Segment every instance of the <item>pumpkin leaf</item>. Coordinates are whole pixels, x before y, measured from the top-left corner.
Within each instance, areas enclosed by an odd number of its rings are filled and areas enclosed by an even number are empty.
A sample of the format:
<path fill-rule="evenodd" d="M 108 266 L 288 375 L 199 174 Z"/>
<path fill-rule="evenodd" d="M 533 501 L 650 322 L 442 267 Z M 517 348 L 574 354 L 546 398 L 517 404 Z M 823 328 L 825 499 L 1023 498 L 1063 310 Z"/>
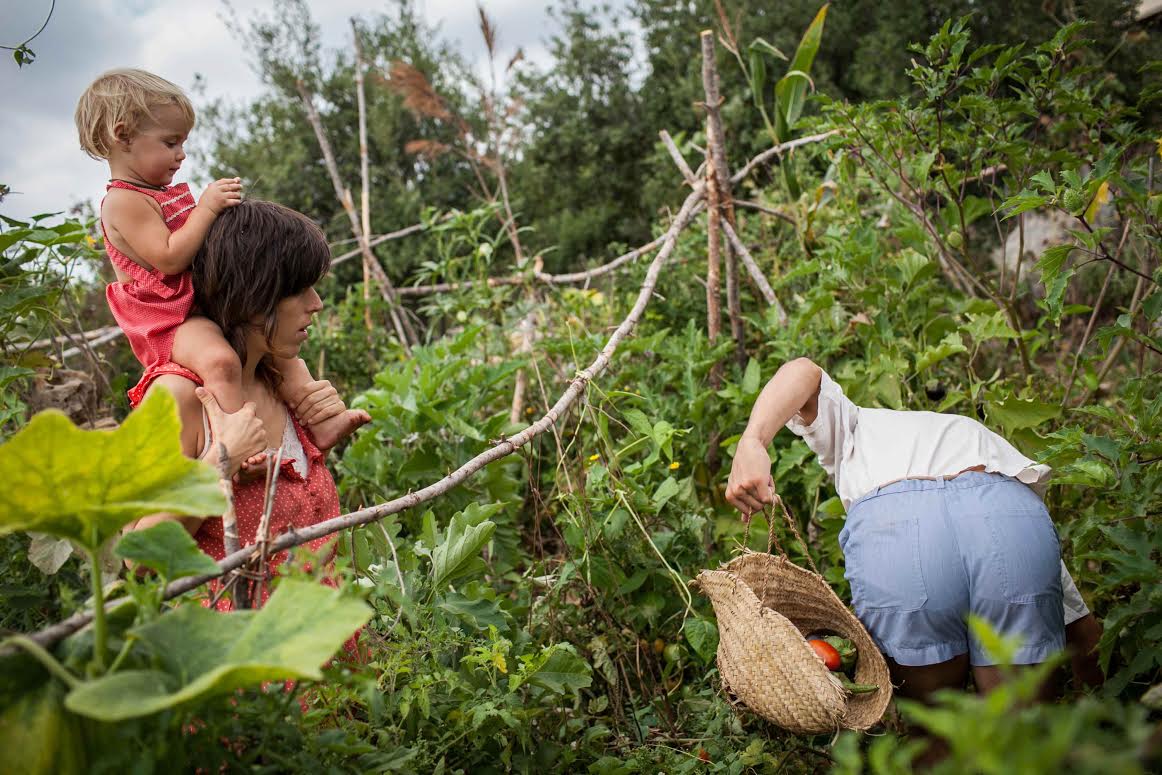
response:
<path fill-rule="evenodd" d="M 183 456 L 180 444 L 180 425 L 172 395 L 160 389 L 152 394 L 114 431 L 87 431 L 76 427 L 62 412 L 48 411 L 37 414 L 25 428 L 0 447 L 0 470 L 5 471 L 6 485 L 0 492 L 0 535 L 18 531 L 35 531 L 73 540 L 93 551 L 128 523 L 140 517 L 160 511 L 193 516 L 220 513 L 226 504 L 213 467 Z"/>
<path fill-rule="evenodd" d="M 201 550 L 186 529 L 176 522 L 162 522 L 147 529 L 131 532 L 120 540 L 114 551 L 120 557 L 150 568 L 169 581 L 189 576 L 219 573 L 218 564 Z"/>
<path fill-rule="evenodd" d="M 284 579 L 262 610 L 222 613 L 190 604 L 129 632 L 154 653 L 159 669 L 122 671 L 78 686 L 64 701 L 69 711 L 109 723 L 144 716 L 189 703 L 227 694 L 268 681 L 322 679 L 321 667 L 354 631 L 367 622 L 373 612 L 364 602 L 326 586 L 303 580 Z"/>

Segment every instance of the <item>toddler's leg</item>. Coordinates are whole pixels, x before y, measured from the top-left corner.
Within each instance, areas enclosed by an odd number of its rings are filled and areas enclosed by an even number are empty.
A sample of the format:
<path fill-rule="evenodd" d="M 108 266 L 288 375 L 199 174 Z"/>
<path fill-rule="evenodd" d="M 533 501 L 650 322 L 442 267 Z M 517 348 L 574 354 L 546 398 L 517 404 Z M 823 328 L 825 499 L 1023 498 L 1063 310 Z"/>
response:
<path fill-rule="evenodd" d="M 171 360 L 195 372 L 204 382 L 206 388 L 214 395 L 223 412 L 234 413 L 241 409 L 243 402 L 241 383 L 242 367 L 238 355 L 224 338 L 218 326 L 208 319 L 200 316 L 191 316 L 176 331 Z"/>
<path fill-rule="evenodd" d="M 328 381 L 317 381 L 313 379 L 304 361 L 300 358 L 288 359 L 276 358 L 274 363 L 283 378 L 278 394 L 292 409 L 297 417 L 304 425 L 321 451 L 329 450 L 364 424 L 370 421 L 370 417 L 365 411 L 348 409 L 334 388 Z"/>

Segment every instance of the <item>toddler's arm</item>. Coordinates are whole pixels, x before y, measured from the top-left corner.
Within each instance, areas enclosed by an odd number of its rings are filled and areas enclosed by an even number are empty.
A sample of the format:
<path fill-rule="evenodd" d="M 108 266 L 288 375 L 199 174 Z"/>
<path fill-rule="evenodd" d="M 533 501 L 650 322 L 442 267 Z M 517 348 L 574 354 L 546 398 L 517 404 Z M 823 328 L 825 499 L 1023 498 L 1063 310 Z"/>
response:
<path fill-rule="evenodd" d="M 279 388 L 279 395 L 288 405 L 302 424 L 307 428 L 320 450 L 329 450 L 371 419 L 369 414 L 362 410 L 349 410 L 330 381 L 313 379 L 305 362 L 299 358 L 289 359 L 275 358 L 275 365 L 284 379 Z"/>
<path fill-rule="evenodd" d="M 117 240 L 117 246 L 133 259 L 169 275 L 178 274 L 186 270 L 203 242 L 210 227 L 219 214 L 227 208 L 237 205 L 241 200 L 242 185 L 239 178 L 216 180 L 205 191 L 184 225 L 171 233 L 161 216 L 156 203 L 145 197 L 123 189 L 111 189 L 102 209 L 102 218 Z"/>

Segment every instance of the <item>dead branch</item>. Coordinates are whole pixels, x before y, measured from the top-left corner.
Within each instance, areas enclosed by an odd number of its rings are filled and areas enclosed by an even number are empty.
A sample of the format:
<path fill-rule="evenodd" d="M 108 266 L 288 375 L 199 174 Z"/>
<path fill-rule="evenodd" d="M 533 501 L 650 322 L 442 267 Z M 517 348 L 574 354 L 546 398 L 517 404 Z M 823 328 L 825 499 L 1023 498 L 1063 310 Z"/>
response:
<path fill-rule="evenodd" d="M 768 303 L 776 308 L 780 325 L 785 325 L 787 321 L 787 314 L 755 260 L 729 223 L 723 223 L 723 229 L 728 240 L 742 260 L 752 279 Z"/>
<path fill-rule="evenodd" d="M 780 219 L 797 228 L 797 221 L 793 216 L 783 211 L 749 200 L 735 199 L 734 203 L 737 207 L 755 210 Z"/>
<path fill-rule="evenodd" d="M 685 159 L 669 134 L 666 130 L 662 130 L 659 134 L 669 154 L 674 162 L 681 172 L 687 184 L 693 186 L 699 177 L 689 166 Z"/>
<path fill-rule="evenodd" d="M 533 278 L 538 282 L 550 285 L 560 285 L 587 282 L 595 278 L 612 272 L 660 245 L 665 237 L 663 236 L 624 254 L 605 264 L 592 269 L 574 273 L 552 274 L 538 271 L 533 274 Z M 479 286 L 490 287 L 515 286 L 524 283 L 527 279 L 524 274 L 480 280 L 402 287 L 396 290 L 402 296 L 417 296 L 463 290 Z"/>
<path fill-rule="evenodd" d="M 365 233 L 356 214 L 350 191 L 342 181 L 334 154 L 313 99 L 304 82 L 299 80 L 296 85 L 309 122 L 313 128 L 337 197 L 349 218 L 353 235 L 359 240 L 360 252 L 370 271 L 380 286 L 382 296 L 387 303 L 392 321 L 405 352 L 410 353 L 410 347 L 418 341 L 410 322 L 399 310 L 400 304 L 393 285 L 371 250 Z"/>
<path fill-rule="evenodd" d="M 368 241 L 368 248 L 374 247 L 387 241 L 393 240 L 424 231 L 428 228 L 428 224 L 418 223 L 396 231 L 376 236 Z M 355 257 L 362 255 L 364 249 L 361 247 L 340 255 L 332 259 L 331 266 L 341 263 Z M 446 220 L 449 216 L 445 216 L 442 220 Z M 399 295 L 400 289 L 395 289 Z"/>
<path fill-rule="evenodd" d="M 711 208 L 710 219 L 716 218 L 713 210 L 719 210 L 726 223 L 733 226 L 735 222 L 731 182 L 725 148 L 724 132 L 719 111 L 721 100 L 715 60 L 715 35 L 710 29 L 701 32 L 702 76 L 705 97 L 708 175 L 713 175 L 716 192 L 708 193 L 708 197 L 717 198 L 717 207 Z M 736 359 L 740 364 L 745 362 L 745 335 L 742 322 L 741 305 L 738 283 L 737 260 L 732 249 L 727 249 L 725 270 L 728 315 L 735 344 Z"/>
<path fill-rule="evenodd" d="M 357 526 L 371 523 L 431 500 L 451 490 L 489 464 L 512 454 L 546 431 L 565 415 L 590 383 L 605 371 L 621 342 L 632 332 L 651 298 L 662 268 L 675 249 L 678 235 L 690 222 L 699 210 L 698 204 L 704 195 L 704 187 L 700 184 L 687 198 L 662 239 L 663 245 L 651 263 L 631 311 L 612 334 L 598 355 L 586 369 L 579 371 L 566 390 L 544 416 L 521 432 L 503 440 L 465 463 L 448 476 L 426 487 L 380 505 L 356 511 L 281 535 L 271 542 L 267 551 L 272 554 Z M 196 588 L 247 563 L 260 547 L 250 546 L 229 555 L 219 562 L 219 570 L 216 574 L 185 578 L 171 583 L 164 590 L 164 599 L 170 599 Z M 41 646 L 48 646 L 79 630 L 93 619 L 92 612 L 76 614 L 29 637 Z M 124 601 L 111 600 L 107 607 L 114 608 Z"/>
<path fill-rule="evenodd" d="M 804 145 L 820 142 L 832 136 L 841 134 L 840 130 L 836 129 L 827 132 L 800 138 L 777 145 L 759 154 L 752 159 L 740 170 L 731 177 L 731 184 L 737 184 L 749 175 L 758 167 L 767 163 L 773 158 L 782 158 L 782 155 Z"/>
<path fill-rule="evenodd" d="M 365 65 L 359 33 L 355 18 L 351 17 L 350 22 L 352 30 L 355 58 L 354 66 L 357 101 L 361 183 L 361 219 L 362 235 L 369 235 L 371 231 L 370 226 L 369 162 L 366 121 L 366 106 L 364 84 L 364 73 Z M 363 290 L 365 326 L 369 332 L 373 329 L 370 300 L 371 272 L 369 257 L 370 251 L 361 251 L 363 258 Z M 368 238 L 364 236 L 363 243 Z"/>

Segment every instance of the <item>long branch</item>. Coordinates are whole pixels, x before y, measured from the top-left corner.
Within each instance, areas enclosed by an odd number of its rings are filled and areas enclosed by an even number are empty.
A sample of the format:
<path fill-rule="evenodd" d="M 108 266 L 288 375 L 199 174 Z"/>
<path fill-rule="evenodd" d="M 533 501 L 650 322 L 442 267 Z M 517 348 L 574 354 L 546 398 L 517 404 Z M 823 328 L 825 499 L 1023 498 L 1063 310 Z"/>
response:
<path fill-rule="evenodd" d="M 659 246 L 665 240 L 663 236 L 632 250 L 604 264 L 589 270 L 574 273 L 554 274 L 536 272 L 533 277 L 536 281 L 550 285 L 586 282 L 600 276 L 610 273 Z M 461 290 L 479 286 L 493 287 L 521 285 L 527 279 L 523 274 L 502 277 L 494 277 L 483 280 L 475 280 L 414 286 L 404 286 L 397 289 L 397 293 L 402 296 L 417 296 Z"/>
<path fill-rule="evenodd" d="M 324 158 L 324 163 L 331 179 L 336 196 L 348 216 L 353 234 L 359 242 L 360 253 L 380 286 L 381 294 L 388 305 L 389 313 L 404 350 L 410 353 L 410 346 L 418 340 L 406 316 L 401 314 L 399 301 L 394 287 L 385 271 L 371 252 L 369 242 L 356 213 L 350 192 L 342 180 L 334 154 L 312 96 L 301 79 L 297 84 L 300 98 Z"/>
<path fill-rule="evenodd" d="M 502 441 L 466 462 L 448 476 L 426 487 L 383 504 L 342 515 L 299 530 L 289 530 L 270 543 L 266 550 L 270 555 L 349 528 L 371 523 L 431 500 L 451 490 L 489 464 L 512 454 L 555 424 L 577 400 L 590 382 L 605 371 L 622 340 L 632 332 L 651 298 L 662 268 L 676 247 L 678 234 L 687 226 L 700 209 L 699 204 L 704 195 L 704 186 L 699 185 L 686 199 L 662 240 L 662 246 L 650 265 L 636 300 L 628 315 L 611 335 L 604 347 L 589 366 L 578 373 L 566 390 L 544 416 L 523 431 Z M 219 562 L 219 571 L 213 574 L 186 578 L 170 583 L 163 592 L 166 600 L 185 593 L 245 564 L 258 548 L 252 545 L 229 555 Z M 30 636 L 31 640 L 46 647 L 79 630 L 93 619 L 93 613 L 79 613 Z"/>
<path fill-rule="evenodd" d="M 585 386 L 604 371 L 621 341 L 632 331 L 651 297 L 661 269 L 676 247 L 678 234 L 702 209 L 706 186 L 700 182 L 686 199 L 668 231 L 651 245 L 662 242 L 662 248 L 651 264 L 634 306 L 629 314 L 610 337 L 605 346 L 588 368 L 580 372 L 566 391 L 542 418 L 525 430 L 471 459 L 447 477 L 425 488 L 381 505 L 343 515 L 299 531 L 288 531 L 273 541 L 266 551 L 274 553 L 347 528 L 373 522 L 432 499 L 456 486 L 490 463 L 509 455 L 552 426 L 576 400 Z M 241 566 L 250 559 L 256 547 L 248 547 L 223 558 L 216 574 L 179 580 L 168 585 L 164 593 L 165 599 L 176 597 Z M 77 631 L 93 620 L 93 613 L 79 613 L 28 637 L 43 646 L 51 645 Z M 783 150 L 823 139 L 836 133 L 830 132 L 789 142 L 771 150 Z M 753 159 L 731 180 L 736 183 L 757 165 Z M 627 261 L 645 250 L 644 246 L 622 257 Z M 123 598 L 109 602 L 109 608 L 122 604 Z M 759 155 L 769 158 L 770 150 Z"/>
<path fill-rule="evenodd" d="M 772 288 L 751 254 L 729 223 L 723 222 L 723 229 L 729 241 L 747 269 L 756 285 L 768 303 L 776 308 L 780 325 L 785 325 L 787 321 L 787 314 Z"/>

